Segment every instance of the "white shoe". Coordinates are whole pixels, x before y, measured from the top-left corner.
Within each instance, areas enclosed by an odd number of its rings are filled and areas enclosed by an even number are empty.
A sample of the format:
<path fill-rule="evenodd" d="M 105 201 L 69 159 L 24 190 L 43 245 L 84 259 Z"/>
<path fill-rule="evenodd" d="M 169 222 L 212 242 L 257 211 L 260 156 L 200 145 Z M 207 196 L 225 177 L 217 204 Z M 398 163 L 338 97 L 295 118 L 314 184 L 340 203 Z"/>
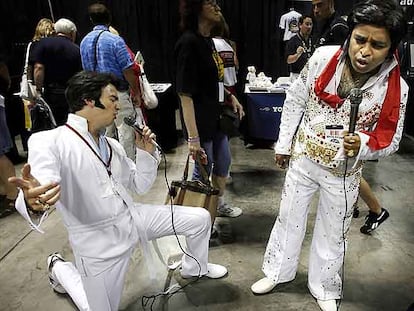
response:
<path fill-rule="evenodd" d="M 208 263 L 207 265 L 208 269 L 208 273 L 206 275 L 207 277 L 212 279 L 216 279 L 224 277 L 228 273 L 227 268 L 224 267 L 224 266 L 216 264 Z"/>
<path fill-rule="evenodd" d="M 251 286 L 251 289 L 254 294 L 264 294 L 268 293 L 274 289 L 274 288 L 277 284 L 272 281 L 266 277 L 263 278 L 256 282 Z"/>
<path fill-rule="evenodd" d="M 322 311 L 337 311 L 337 306 L 336 301 L 335 299 L 327 300 L 321 300 L 317 299 L 317 302 L 319 306 Z"/>
<path fill-rule="evenodd" d="M 217 216 L 220 217 L 237 217 L 241 215 L 242 214 L 242 210 L 238 207 L 233 207 L 227 204 L 228 203 L 224 203 L 220 205 L 219 205 L 217 209 Z"/>
<path fill-rule="evenodd" d="M 49 255 L 47 259 L 47 264 L 49 283 L 50 285 L 54 291 L 61 294 L 65 294 L 67 293 L 65 289 L 64 288 L 55 277 L 52 270 L 54 265 L 57 261 L 65 261 L 60 253 L 54 253 L 50 255 Z"/>
<path fill-rule="evenodd" d="M 224 277 L 228 272 L 226 268 L 223 266 L 216 264 L 208 263 L 207 265 L 208 271 L 206 275 L 205 276 L 212 279 L 216 279 Z M 182 278 L 186 279 L 194 277 L 198 277 L 196 276 L 186 275 L 181 272 L 181 274 Z"/>

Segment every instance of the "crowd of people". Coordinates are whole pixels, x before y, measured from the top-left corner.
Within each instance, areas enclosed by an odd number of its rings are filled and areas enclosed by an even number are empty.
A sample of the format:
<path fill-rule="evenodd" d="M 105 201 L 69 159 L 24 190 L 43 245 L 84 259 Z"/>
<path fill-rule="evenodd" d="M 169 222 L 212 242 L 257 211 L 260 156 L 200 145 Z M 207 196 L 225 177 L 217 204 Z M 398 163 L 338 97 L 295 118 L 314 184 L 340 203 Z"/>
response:
<path fill-rule="evenodd" d="M 154 144 L 156 137 L 142 117 L 142 101 L 134 57 L 124 40 L 111 26 L 111 13 L 105 5 L 98 3 L 89 6 L 88 11 L 93 28 L 82 40 L 79 47 L 75 43 L 77 29 L 74 22 L 63 18 L 54 23 L 46 18 L 39 21 L 28 53 L 29 65 L 28 78 L 33 81 L 37 92 L 50 106 L 58 128 L 32 134 L 28 146 L 28 160 L 17 178 L 12 164 L 5 154 L 12 146 L 5 119 L 3 99 L 0 94 L 0 162 L 1 218 L 17 211 L 37 230 L 42 232 L 42 223 L 52 206 L 56 206 L 67 229 L 76 264 L 66 263 L 58 253 L 49 256 L 50 282 L 55 290 L 62 285 L 80 310 L 117 310 L 121 299 L 124 280 L 131 254 L 139 241 L 147 262 L 152 262 L 148 242 L 163 236 L 176 234 L 186 236 L 186 248 L 182 257 L 180 271 L 182 278 L 221 278 L 227 274 L 226 267 L 208 262 L 209 240 L 214 232 L 213 221 L 206 209 L 175 206 L 172 215 L 170 206 L 135 202 L 130 193 L 146 193 L 155 181 L 160 155 Z M 362 175 L 364 161 L 382 158 L 396 151 L 402 135 L 408 87 L 400 75 L 396 49 L 405 32 L 405 21 L 401 11 L 392 0 L 368 0 L 355 5 L 347 20 L 336 14 L 333 0 L 312 0 L 313 14 L 300 16 L 298 33 L 287 42 L 285 58 L 290 70 L 292 84 L 286 93 L 278 140 L 274 146 L 276 166 L 287 170 L 278 215 L 268 241 L 264 256 L 262 269 L 265 276 L 250 287 L 254 294 L 268 294 L 279 284 L 295 279 L 311 200 L 316 191 L 320 195 L 309 260 L 308 287 L 322 311 L 335 311 L 343 293 L 342 270 L 348 230 L 359 193 L 370 209 L 361 232 L 368 233 L 377 228 L 389 215 L 376 198 Z M 235 93 L 238 64 L 235 46 L 229 38 L 228 26 L 216 0 L 180 0 L 181 33 L 174 50 L 176 72 L 175 87 L 180 100 L 189 155 L 196 159 L 192 179 L 200 180 L 202 165 L 219 193 L 217 216 L 236 217 L 242 215 L 242 210 L 223 199 L 231 165 L 231 152 L 228 135 L 220 127 L 220 115 L 224 107 L 230 107 L 240 120 L 246 114 Z M 351 107 L 355 96 L 359 96 L 360 108 L 354 130 L 350 128 Z M 0 79 L 10 87 L 10 78 L 0 52 Z M 124 117 L 134 116 L 142 130 L 139 134 L 124 122 Z M 68 284 L 67 279 L 76 279 L 76 292 Z M 25 105 L 31 109 L 37 102 L 26 101 Z M 59 273 L 58 267 L 66 268 L 67 273 Z"/>

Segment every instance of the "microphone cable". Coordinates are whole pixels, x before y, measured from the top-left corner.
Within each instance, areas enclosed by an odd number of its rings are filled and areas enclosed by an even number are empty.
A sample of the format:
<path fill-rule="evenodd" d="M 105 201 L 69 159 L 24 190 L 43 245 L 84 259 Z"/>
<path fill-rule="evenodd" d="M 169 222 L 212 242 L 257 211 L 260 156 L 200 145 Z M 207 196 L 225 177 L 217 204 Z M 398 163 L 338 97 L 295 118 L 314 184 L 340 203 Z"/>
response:
<path fill-rule="evenodd" d="M 344 171 L 343 178 L 343 185 L 345 204 L 345 209 L 343 217 L 342 228 L 343 250 L 342 268 L 341 279 L 341 298 L 338 305 L 338 310 L 340 306 L 343 296 L 344 291 L 345 273 L 345 265 L 346 249 L 345 224 L 347 217 L 348 211 L 347 190 L 346 183 L 346 179 L 348 167 L 348 161 L 349 159 L 347 155 L 345 155 Z M 349 93 L 348 98 L 350 101 L 350 116 L 349 129 L 348 134 L 354 135 L 356 123 L 358 116 L 359 105 L 361 104 L 363 97 L 363 91 L 359 88 L 352 88 Z"/>
<path fill-rule="evenodd" d="M 345 164 L 343 178 L 343 187 L 345 203 L 345 211 L 343 216 L 342 227 L 343 250 L 344 251 L 343 256 L 342 262 L 341 277 L 341 299 L 339 299 L 338 308 L 339 311 L 343 297 L 344 290 L 345 274 L 345 259 L 346 253 L 345 226 L 345 222 L 347 217 L 348 211 L 347 191 L 346 182 L 346 178 L 348 167 L 348 158 L 346 155 Z"/>
<path fill-rule="evenodd" d="M 149 306 L 150 310 L 152 311 L 157 298 L 162 296 L 166 296 L 170 298 L 175 294 L 190 285 L 198 281 L 201 277 L 201 266 L 200 262 L 196 258 L 185 251 L 179 239 L 175 228 L 174 221 L 174 208 L 173 199 L 171 195 L 172 192 L 169 180 L 167 174 L 167 162 L 166 155 L 162 148 L 158 148 L 159 151 L 164 162 L 164 178 L 168 191 L 170 209 L 171 213 L 171 223 L 175 238 L 181 250 L 184 254 L 192 259 L 197 263 L 198 267 L 198 273 L 196 277 L 192 280 L 183 286 L 176 284 L 166 289 L 166 290 L 153 295 L 143 295 L 141 299 L 141 305 L 144 310 Z"/>

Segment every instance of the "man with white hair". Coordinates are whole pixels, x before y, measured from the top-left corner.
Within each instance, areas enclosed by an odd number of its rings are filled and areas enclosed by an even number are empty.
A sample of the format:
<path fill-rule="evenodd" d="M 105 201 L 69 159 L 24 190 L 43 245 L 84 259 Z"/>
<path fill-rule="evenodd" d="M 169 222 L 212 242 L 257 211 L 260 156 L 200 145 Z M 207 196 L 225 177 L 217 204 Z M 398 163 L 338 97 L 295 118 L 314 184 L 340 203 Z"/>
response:
<path fill-rule="evenodd" d="M 65 99 L 64 92 L 67 82 L 73 75 L 81 70 L 81 60 L 79 47 L 75 43 L 77 29 L 75 24 L 67 18 L 61 18 L 54 24 L 56 36 L 41 39 L 33 51 L 34 67 L 34 81 L 38 90 L 49 105 L 56 121 L 57 125 L 62 125 L 66 123 L 67 117 L 69 110 Z"/>

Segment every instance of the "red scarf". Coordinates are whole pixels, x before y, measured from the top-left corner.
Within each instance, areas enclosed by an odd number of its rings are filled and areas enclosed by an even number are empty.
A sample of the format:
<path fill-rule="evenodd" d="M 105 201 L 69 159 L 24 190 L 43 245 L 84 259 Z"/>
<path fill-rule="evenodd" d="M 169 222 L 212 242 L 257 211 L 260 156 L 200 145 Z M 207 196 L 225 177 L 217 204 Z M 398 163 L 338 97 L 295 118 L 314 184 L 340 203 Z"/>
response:
<path fill-rule="evenodd" d="M 396 130 L 399 117 L 399 113 L 401 97 L 400 84 L 400 68 L 398 63 L 390 73 L 388 79 L 388 86 L 387 91 L 375 129 L 372 131 L 361 131 L 370 136 L 368 143 L 368 146 L 373 150 L 380 150 L 390 145 Z M 325 92 L 325 88 L 333 77 L 343 49 L 339 49 L 332 58 L 316 81 L 315 86 L 315 94 L 326 103 L 333 108 L 339 107 L 345 101 L 338 96 L 338 95 Z"/>

